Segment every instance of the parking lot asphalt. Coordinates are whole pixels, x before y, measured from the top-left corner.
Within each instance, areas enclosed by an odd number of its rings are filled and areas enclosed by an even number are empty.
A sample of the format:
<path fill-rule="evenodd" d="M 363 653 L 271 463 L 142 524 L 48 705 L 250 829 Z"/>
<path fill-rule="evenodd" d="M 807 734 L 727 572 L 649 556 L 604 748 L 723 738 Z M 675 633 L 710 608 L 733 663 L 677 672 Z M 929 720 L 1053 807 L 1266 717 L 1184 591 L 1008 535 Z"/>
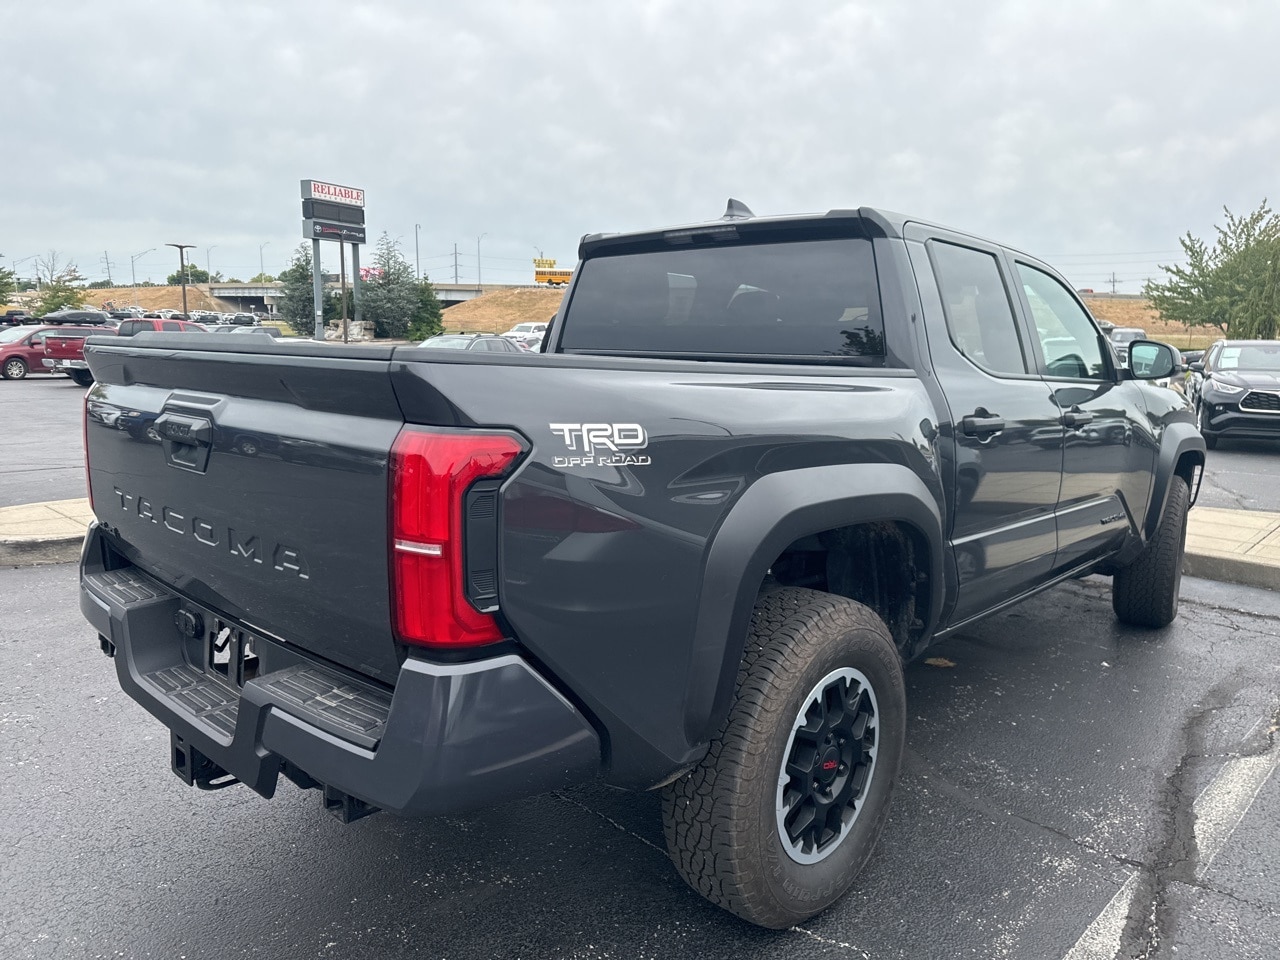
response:
<path fill-rule="evenodd" d="M 908 670 L 908 755 L 885 835 L 851 896 L 797 929 L 775 933 L 751 928 L 705 903 L 680 882 L 663 851 L 658 798 L 589 785 L 460 817 L 409 822 L 381 814 L 344 827 L 321 810 L 318 796 L 284 783 L 270 802 L 239 786 L 211 794 L 187 788 L 169 771 L 167 732 L 119 690 L 114 671 L 78 612 L 73 565 L 0 570 L 0 667 L 7 691 L 0 708 L 0 850 L 0 956 L 7 958 L 407 958 L 411 957 L 912 958 L 1274 957 L 1280 931 L 1280 752 L 1280 599 L 1271 593 L 1187 579 L 1181 616 L 1169 629 L 1149 634 L 1119 626 L 1112 616 L 1105 583 L 1095 579 L 1061 586 L 940 645 Z"/>
<path fill-rule="evenodd" d="M 85 390 L 65 376 L 33 376 L 20 381 L 0 380 L 0 506 L 85 497 L 84 460 L 81 422 Z"/>

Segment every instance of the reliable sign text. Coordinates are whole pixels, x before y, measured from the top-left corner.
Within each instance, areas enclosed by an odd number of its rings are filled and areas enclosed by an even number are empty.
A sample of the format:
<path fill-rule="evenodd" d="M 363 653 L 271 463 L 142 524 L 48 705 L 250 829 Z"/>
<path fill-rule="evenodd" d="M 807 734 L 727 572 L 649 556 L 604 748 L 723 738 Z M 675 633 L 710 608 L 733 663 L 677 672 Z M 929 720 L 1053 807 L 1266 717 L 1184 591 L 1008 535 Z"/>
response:
<path fill-rule="evenodd" d="M 301 182 L 302 199 L 312 199 L 345 204 L 358 207 L 364 207 L 365 203 L 364 193 L 362 189 L 344 186 L 304 178 Z"/>

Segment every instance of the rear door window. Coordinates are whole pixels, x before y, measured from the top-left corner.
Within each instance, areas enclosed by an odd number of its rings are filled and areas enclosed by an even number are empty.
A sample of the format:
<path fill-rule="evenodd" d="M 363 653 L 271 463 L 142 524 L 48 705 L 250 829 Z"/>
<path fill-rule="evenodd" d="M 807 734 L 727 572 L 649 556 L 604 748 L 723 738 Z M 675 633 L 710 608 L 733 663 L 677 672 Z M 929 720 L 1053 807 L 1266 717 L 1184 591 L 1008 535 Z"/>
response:
<path fill-rule="evenodd" d="M 884 364 L 884 331 L 871 241 L 854 238 L 835 239 L 677 249 L 596 257 L 583 262 L 573 297 L 567 308 L 559 347 L 564 352 L 597 352 L 659 356 L 794 358 L 839 358 L 862 364 Z"/>
<path fill-rule="evenodd" d="M 181 332 L 183 329 L 182 323 L 178 321 L 163 321 L 161 324 L 161 331 L 176 331 Z"/>
<path fill-rule="evenodd" d="M 1015 315 L 995 256 L 990 253 L 942 241 L 931 241 L 928 245 L 944 307 L 949 336 L 957 350 L 975 365 L 994 375 L 1022 375 L 1028 372 Z"/>
<path fill-rule="evenodd" d="M 139 321 L 136 320 L 123 322 L 120 326 L 118 332 L 119 336 L 131 336 L 137 333 L 139 330 L 144 329 L 145 321 Z"/>

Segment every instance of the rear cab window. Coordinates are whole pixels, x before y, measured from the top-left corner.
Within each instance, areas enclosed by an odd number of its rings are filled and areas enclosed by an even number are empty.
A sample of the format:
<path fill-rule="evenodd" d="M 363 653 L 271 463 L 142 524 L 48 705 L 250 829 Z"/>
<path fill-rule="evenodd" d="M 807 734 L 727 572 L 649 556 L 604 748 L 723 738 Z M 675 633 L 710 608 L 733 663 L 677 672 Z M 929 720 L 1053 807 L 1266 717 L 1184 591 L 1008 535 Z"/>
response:
<path fill-rule="evenodd" d="M 885 366 L 885 340 L 872 242 L 862 238 L 839 237 L 830 239 L 665 247 L 637 252 L 605 253 L 585 259 L 566 309 L 558 346 L 561 352 L 705 359 L 838 361 L 867 366 Z"/>

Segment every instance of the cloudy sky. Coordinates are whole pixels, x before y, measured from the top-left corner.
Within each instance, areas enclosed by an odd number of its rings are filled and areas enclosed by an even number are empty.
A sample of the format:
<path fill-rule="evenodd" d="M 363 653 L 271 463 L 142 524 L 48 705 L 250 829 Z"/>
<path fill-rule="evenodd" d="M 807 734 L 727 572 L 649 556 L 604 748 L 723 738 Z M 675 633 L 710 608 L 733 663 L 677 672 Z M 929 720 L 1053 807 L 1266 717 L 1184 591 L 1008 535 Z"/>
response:
<path fill-rule="evenodd" d="M 104 250 L 116 279 L 161 279 L 177 266 L 167 242 L 195 243 L 194 262 L 233 277 L 278 271 L 301 239 L 299 179 L 309 177 L 365 188 L 371 235 L 385 230 L 414 261 L 416 223 L 422 269 L 436 280 L 453 280 L 455 242 L 461 280 L 476 279 L 478 236 L 484 281 L 526 282 L 538 251 L 572 264 L 580 235 L 718 217 L 731 194 L 763 215 L 865 205 L 886 207 L 991 236 L 1049 258 L 1078 285 L 1101 289 L 1114 270 L 1125 293 L 1177 256 L 1179 234 L 1209 234 L 1224 205 L 1243 212 L 1276 195 L 1280 169 L 1280 3 L 1270 2 L 1057 2 L 668 0 L 520 2 L 215 0 L 6 0 L 0 4 L 0 265 L 59 251 L 91 279 L 105 278 Z"/>

